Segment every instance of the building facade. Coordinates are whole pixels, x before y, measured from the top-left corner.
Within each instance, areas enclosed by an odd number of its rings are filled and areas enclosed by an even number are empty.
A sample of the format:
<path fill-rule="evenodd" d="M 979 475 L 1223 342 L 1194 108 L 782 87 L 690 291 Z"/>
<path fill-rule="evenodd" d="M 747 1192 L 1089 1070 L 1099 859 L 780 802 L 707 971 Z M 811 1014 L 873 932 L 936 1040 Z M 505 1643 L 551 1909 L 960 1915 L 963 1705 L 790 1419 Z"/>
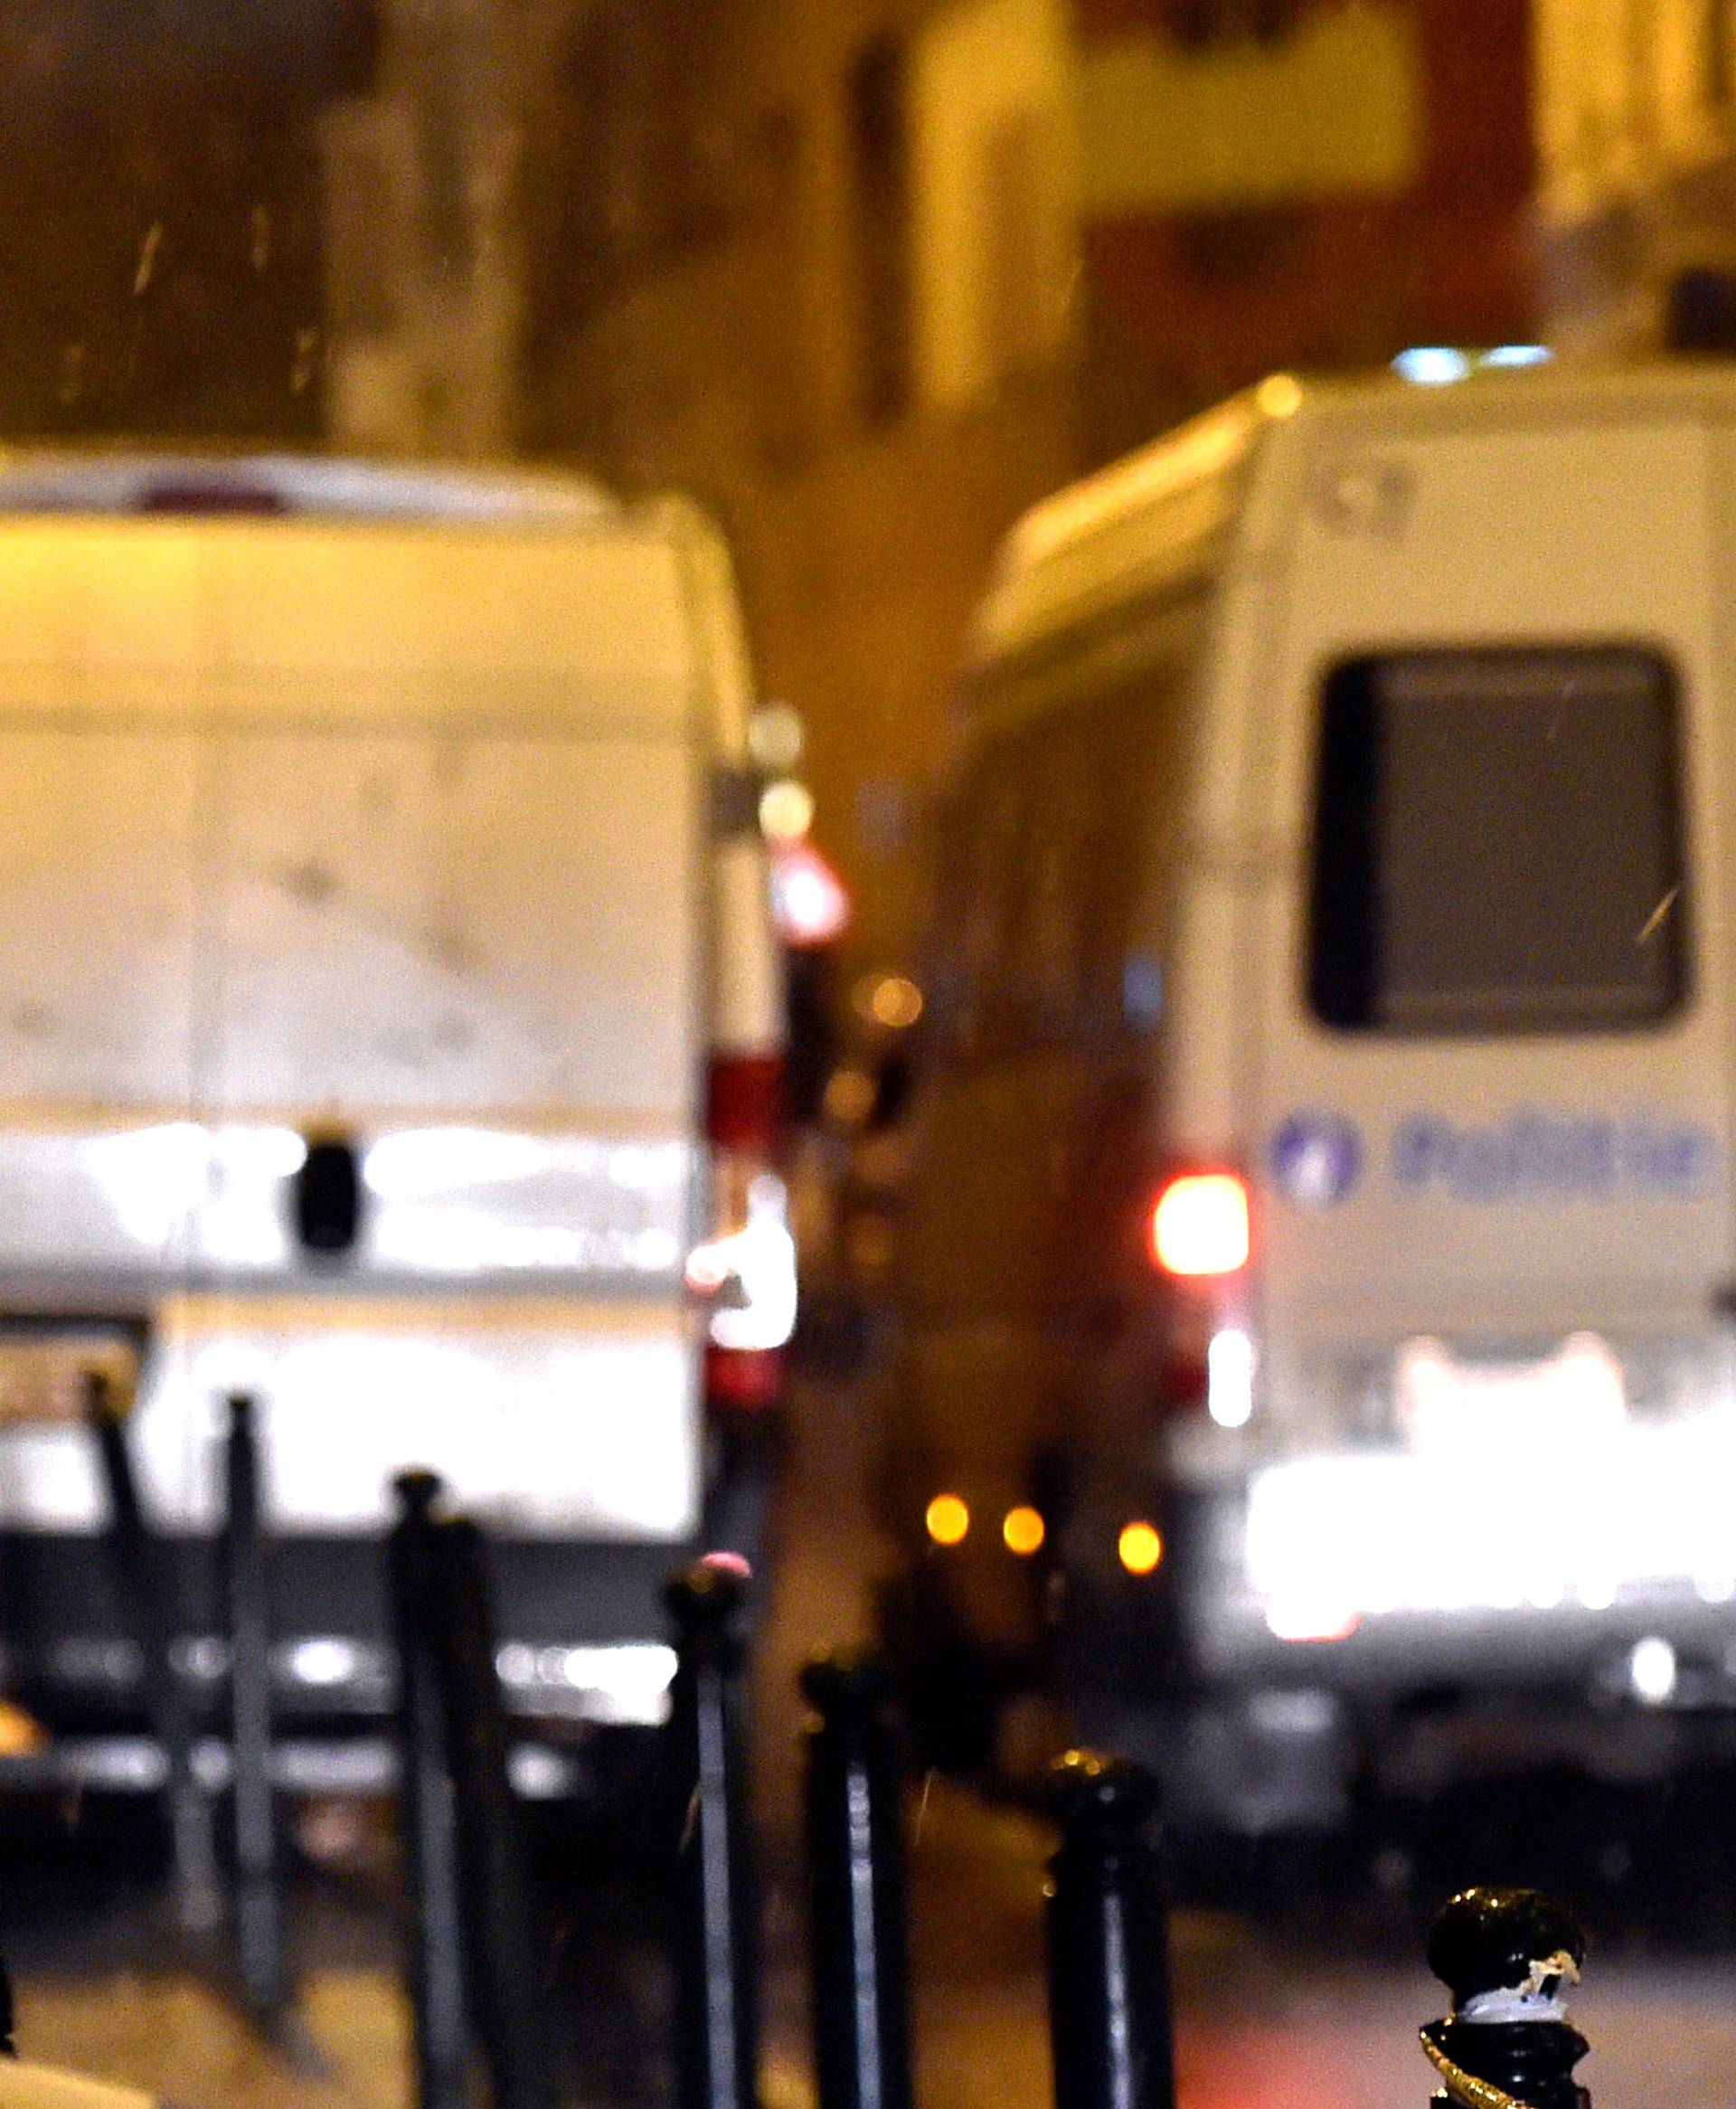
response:
<path fill-rule="evenodd" d="M 1093 299 L 1090 371 L 1094 435 L 1105 448 L 1129 443 L 1160 413 L 1218 396 L 1277 366 L 1369 366 L 1414 342 L 1503 342 L 1536 326 L 1536 278 L 1530 221 L 1536 166 L 1531 113 L 1530 0 L 1078 0 L 1086 271 Z"/>
<path fill-rule="evenodd" d="M 816 838 L 844 873 L 855 909 L 846 951 L 864 965 L 907 959 L 922 908 L 928 799 L 948 744 L 947 699 L 962 633 L 995 539 L 1014 515 L 1077 466 L 1080 294 L 1071 27 L 1064 0 L 973 0 L 942 8 L 884 0 L 680 5 L 675 0 L 600 0 L 579 20 L 565 68 L 546 75 L 547 116 L 528 130 L 546 144 L 530 189 L 544 214 L 531 239 L 524 402 L 530 445 L 580 455 L 629 487 L 675 482 L 696 490 L 725 520 L 739 551 L 768 693 L 796 705 L 808 728 L 804 771 L 817 799 Z"/>
<path fill-rule="evenodd" d="M 112 0 L 18 0 L 0 22 L 0 139 L 10 209 L 0 242 L 0 417 L 12 433 L 227 434 L 464 457 L 516 449 L 582 463 L 632 488 L 678 483 L 711 503 L 738 547 L 767 689 L 803 714 L 819 838 L 855 899 L 852 954 L 864 965 L 908 961 L 923 903 L 928 814 L 952 743 L 951 668 L 996 539 L 1021 507 L 1063 479 L 1271 368 L 1378 364 L 1409 343 L 1547 336 L 1566 351 L 1601 351 L 1659 338 L 1682 271 L 1736 267 L 1736 0 L 338 0 L 320 11 L 265 0 L 243 18 L 199 0 L 161 0 L 146 16 Z"/>
<path fill-rule="evenodd" d="M 317 444 L 324 426 L 322 234 L 316 136 L 321 108 L 364 84 L 373 68 L 371 0 L 336 0 L 317 8 L 279 0 L 235 10 L 196 0 L 156 0 L 147 8 L 114 0 L 7 0 L 0 22 L 0 432 L 20 436 L 164 435 L 214 440 L 241 433 L 280 443 Z"/>
<path fill-rule="evenodd" d="M 575 452 L 629 486 L 673 480 L 700 490 L 724 516 L 741 553 L 769 686 L 805 716 L 820 843 L 842 867 L 857 905 L 851 950 L 864 965 L 909 960 L 924 894 L 927 816 L 951 744 L 950 671 L 996 539 L 1024 504 L 1068 477 L 1278 365 L 1373 364 L 1419 338 L 1507 339 L 1535 326 L 1540 278 L 1531 215 L 1537 178 L 1531 0 L 846 0 L 821 9 L 782 0 L 552 0 L 529 105 L 524 436 L 533 449 Z"/>

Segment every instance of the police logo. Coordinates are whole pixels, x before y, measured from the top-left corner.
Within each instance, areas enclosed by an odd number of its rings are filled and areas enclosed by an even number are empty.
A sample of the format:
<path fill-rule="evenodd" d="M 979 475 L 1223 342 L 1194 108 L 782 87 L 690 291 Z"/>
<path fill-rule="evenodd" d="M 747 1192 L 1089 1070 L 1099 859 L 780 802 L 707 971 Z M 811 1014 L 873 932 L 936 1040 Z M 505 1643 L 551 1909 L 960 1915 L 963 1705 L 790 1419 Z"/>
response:
<path fill-rule="evenodd" d="M 1362 1172 L 1363 1149 L 1359 1133 L 1348 1120 L 1330 1112 L 1292 1115 L 1278 1131 L 1271 1145 L 1270 1160 L 1275 1184 L 1288 1198 L 1306 1207 L 1325 1208 L 1342 1203 L 1356 1187 Z"/>

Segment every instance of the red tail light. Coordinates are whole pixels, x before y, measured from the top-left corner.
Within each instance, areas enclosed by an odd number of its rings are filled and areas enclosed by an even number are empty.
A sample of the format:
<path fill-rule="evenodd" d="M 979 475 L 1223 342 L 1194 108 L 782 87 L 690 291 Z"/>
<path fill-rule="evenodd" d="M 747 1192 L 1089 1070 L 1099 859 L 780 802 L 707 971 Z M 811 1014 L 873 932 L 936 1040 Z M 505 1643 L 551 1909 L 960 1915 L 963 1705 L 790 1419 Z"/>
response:
<path fill-rule="evenodd" d="M 1185 1279 L 1234 1274 L 1248 1263 L 1251 1243 L 1250 1202 L 1246 1182 L 1233 1171 L 1193 1171 L 1172 1177 L 1160 1194 L 1151 1215 L 1151 1249 L 1156 1263 L 1166 1273 Z"/>
<path fill-rule="evenodd" d="M 714 1060 L 709 1080 L 707 1129 L 711 1149 L 711 1226 L 706 1239 L 688 1256 L 688 1285 L 711 1304 L 705 1376 L 707 1404 L 712 1407 L 753 1412 L 775 1404 L 781 1391 L 783 1348 L 794 1326 L 796 1298 L 794 1247 L 788 1225 L 785 1188 L 777 1168 L 782 1141 L 782 1064 L 776 1054 L 722 1057 Z"/>

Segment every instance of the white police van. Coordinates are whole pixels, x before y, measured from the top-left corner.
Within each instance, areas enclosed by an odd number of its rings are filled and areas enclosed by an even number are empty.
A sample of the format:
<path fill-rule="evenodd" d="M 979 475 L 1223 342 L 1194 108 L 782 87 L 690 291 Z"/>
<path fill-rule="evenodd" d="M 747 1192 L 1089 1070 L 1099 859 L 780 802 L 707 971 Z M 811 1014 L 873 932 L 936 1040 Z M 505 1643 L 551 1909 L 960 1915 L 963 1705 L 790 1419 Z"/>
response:
<path fill-rule="evenodd" d="M 1013 532 L 976 631 L 967 675 L 968 742 L 942 827 L 948 858 L 903 1260 L 902 1329 L 882 1460 L 886 1520 L 901 1552 L 892 1603 L 936 1745 L 981 1744 L 999 1704 L 1024 1691 L 1064 1694 L 1074 1726 L 1157 1755 L 1183 1811 L 1248 1830 L 1335 1821 L 1356 1765 L 1417 1790 L 1452 1774 L 1477 1742 L 1630 1769 L 1670 1763 L 1695 1722 L 1736 1698 L 1736 1383 L 1730 892 L 1736 872 L 1736 373 L 1712 367 L 1612 373 L 1481 370 L 1461 359 L 1449 387 L 1381 380 L 1316 387 L 1281 375 L 1037 508 Z"/>
<path fill-rule="evenodd" d="M 278 1707 L 311 1782 L 335 1750 L 344 1782 L 390 1695 L 381 1551 L 394 1472 L 431 1467 L 489 1532 L 507 1692 L 583 1757 L 600 1728 L 656 1722 L 672 1670 L 659 1585 L 693 1550 L 776 1386 L 796 1291 L 776 1159 L 783 992 L 746 745 L 753 691 L 728 555 L 711 525 L 678 499 L 629 506 L 564 476 L 288 459 L 24 455 L 0 465 L 0 1667 L 6 1692 L 57 1731 L 48 1758 L 80 1780 L 138 1784 L 161 1771 L 142 1726 L 146 1634 L 108 1532 L 115 1506 L 79 1401 L 90 1363 L 142 1350 L 116 1377 L 145 1514 L 167 1546 L 165 1623 L 195 1695 L 222 1695 L 225 1622 L 218 1577 L 225 1394 L 258 1398 Z"/>

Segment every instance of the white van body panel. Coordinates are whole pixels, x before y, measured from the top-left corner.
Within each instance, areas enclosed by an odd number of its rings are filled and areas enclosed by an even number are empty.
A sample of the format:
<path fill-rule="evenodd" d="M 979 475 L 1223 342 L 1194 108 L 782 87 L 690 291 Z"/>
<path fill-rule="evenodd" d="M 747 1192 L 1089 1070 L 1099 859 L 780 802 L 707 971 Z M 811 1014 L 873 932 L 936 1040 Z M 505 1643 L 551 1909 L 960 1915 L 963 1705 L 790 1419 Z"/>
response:
<path fill-rule="evenodd" d="M 714 832 L 714 782 L 744 763 L 750 677 L 726 555 L 708 525 L 679 502 L 623 509 L 578 482 L 314 464 L 23 460 L 0 476 L 0 1305 L 10 1313 L 148 1319 L 155 1342 L 130 1425 L 151 1517 L 170 1531 L 209 1529 L 219 1487 L 217 1409 L 227 1390 L 257 1392 L 272 1527 L 346 1534 L 379 1528 L 395 1471 L 427 1464 L 485 1524 L 528 1537 L 680 1541 L 696 1527 L 701 1490 L 699 1370 L 704 1324 L 684 1287 L 685 1255 L 705 1230 L 705 1064 L 717 1053 L 775 1053 L 782 1020 L 763 856 L 756 840 Z M 105 1506 L 81 1426 L 0 1427 L 0 1527 L 92 1530 Z M 297 1249 L 286 1199 L 310 1132 L 355 1137 L 366 1202 L 360 1245 L 337 1267 Z M 269 492 L 284 517 L 99 513 L 184 484 L 206 496 Z"/>
<path fill-rule="evenodd" d="M 1258 1122 L 1262 1130 L 1316 1103 L 1345 1103 L 1379 1151 L 1401 1119 L 1439 1107 L 1462 1125 L 1499 1121 L 1528 1105 L 1686 1127 L 1712 1140 L 1716 1166 L 1684 1192 L 1631 1187 L 1618 1202 L 1580 1197 L 1552 1212 L 1535 1196 L 1517 1206 L 1461 1205 L 1435 1180 L 1417 1197 L 1397 1199 L 1377 1174 L 1341 1208 L 1307 1214 L 1274 1195 L 1260 1271 L 1267 1325 L 1276 1339 L 1405 1327 L 1434 1312 L 1446 1323 L 1460 1293 L 1486 1319 L 1504 1305 L 1514 1323 L 1548 1326 L 1538 1300 L 1554 1291 L 1578 1302 L 1592 1285 L 1648 1309 L 1658 1324 L 1704 1320 L 1708 1285 L 1728 1279 L 1732 1257 L 1729 1154 L 1728 1002 L 1720 894 L 1725 865 L 1716 789 L 1719 769 L 1717 602 L 1704 430 L 1644 426 L 1586 434 L 1455 435 L 1382 451 L 1415 493 L 1404 531 L 1389 537 L 1335 535 L 1313 515 L 1297 523 L 1278 693 L 1311 699 L 1332 662 L 1372 648 L 1657 640 L 1679 671 L 1695 930 L 1694 993 L 1683 1017 L 1653 1031 L 1481 1039 L 1336 1034 L 1307 1019 L 1299 980 L 1306 946 L 1306 889 L 1293 883 L 1269 888 L 1263 931 L 1267 1018 Z M 1268 823 L 1288 875 L 1302 868 L 1315 756 L 1311 712 L 1280 712 Z"/>

